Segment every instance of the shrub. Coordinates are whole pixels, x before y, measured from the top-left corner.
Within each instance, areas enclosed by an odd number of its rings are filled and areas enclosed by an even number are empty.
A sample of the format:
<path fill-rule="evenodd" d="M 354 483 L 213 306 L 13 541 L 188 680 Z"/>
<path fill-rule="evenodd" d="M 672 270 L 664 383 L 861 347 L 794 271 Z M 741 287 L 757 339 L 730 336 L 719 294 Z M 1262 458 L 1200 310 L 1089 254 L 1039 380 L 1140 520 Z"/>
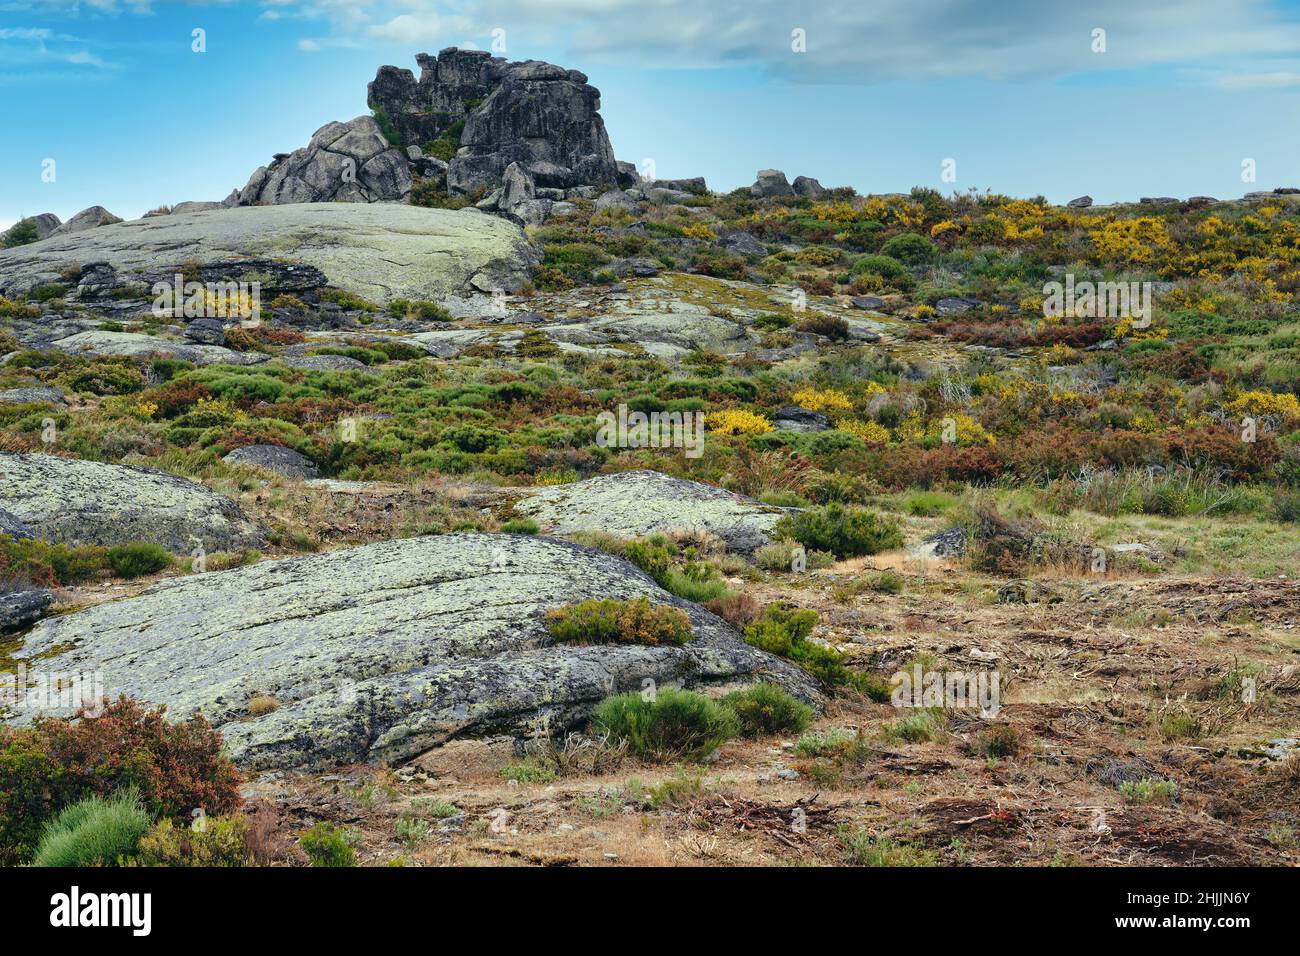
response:
<path fill-rule="evenodd" d="M 545 618 L 552 638 L 559 643 L 599 644 L 618 643 L 683 645 L 694 637 L 690 620 L 682 610 L 665 606 L 652 606 L 648 598 L 641 597 L 632 600 L 592 599 L 548 611 Z"/>
<path fill-rule="evenodd" d="M 39 233 L 35 221 L 29 218 L 20 221 L 0 235 L 0 248 L 11 248 L 36 242 L 39 238 Z"/>
<path fill-rule="evenodd" d="M 732 710 L 737 715 L 741 735 L 748 737 L 769 736 L 786 732 L 799 733 L 808 726 L 812 718 L 812 710 L 780 687 L 771 683 L 760 683 L 748 689 L 731 693 L 722 699 L 721 703 Z"/>
<path fill-rule="evenodd" d="M 744 630 L 746 642 L 760 649 L 789 659 L 802 667 L 828 686 L 835 687 L 851 683 L 854 679 L 842 662 L 841 655 L 833 649 L 806 641 L 819 619 L 815 611 L 804 609 L 797 609 L 787 604 L 778 602 L 766 606 L 759 618 Z"/>
<path fill-rule="evenodd" d="M 503 779 L 525 784 L 539 784 L 548 783 L 556 779 L 558 774 L 556 763 L 551 759 L 542 756 L 532 755 L 504 767 L 500 772 Z"/>
<path fill-rule="evenodd" d="M 939 710 L 922 710 L 905 716 L 895 721 L 884 724 L 881 729 L 884 739 L 892 743 L 916 743 L 931 742 L 942 738 L 946 731 L 946 716 Z"/>
<path fill-rule="evenodd" d="M 143 866 L 190 867 L 243 867 L 252 865 L 253 854 L 248 845 L 250 826 L 248 818 L 241 814 L 222 817 L 204 818 L 198 828 L 176 825 L 169 819 L 158 821 L 140 841 L 136 861 Z"/>
<path fill-rule="evenodd" d="M 903 545 L 903 535 L 896 522 L 867 509 L 832 502 L 824 507 L 804 511 L 783 517 L 776 527 L 776 532 L 793 538 L 810 549 L 829 551 L 841 559 L 854 556 L 874 554 Z"/>
<path fill-rule="evenodd" d="M 62 544 L 52 544 L 41 539 L 14 539 L 0 533 L 0 578 L 19 578 L 47 587 L 75 584 L 96 578 L 107 569 L 107 550 L 97 546 L 73 546 Z"/>
<path fill-rule="evenodd" d="M 395 318 L 403 318 L 427 321 L 450 321 L 454 318 L 449 311 L 436 303 L 423 300 L 394 299 L 390 302 L 387 310 L 389 315 Z"/>
<path fill-rule="evenodd" d="M 1013 757 L 1019 755 L 1025 748 L 1024 734 L 1016 726 L 1007 724 L 997 724 L 980 731 L 972 747 L 975 753 L 986 758 L 996 758 Z"/>
<path fill-rule="evenodd" d="M 220 755 L 221 737 L 202 716 L 175 725 L 164 720 L 165 707 L 147 712 L 137 701 L 124 697 L 106 705 L 97 718 L 80 711 L 78 720 L 38 717 L 31 727 L 0 728 L 0 864 L 24 861 L 32 853 L 42 825 L 65 807 L 91 796 L 105 797 L 121 789 L 134 788 L 150 814 L 184 821 L 196 807 L 213 816 L 239 808 L 241 779 L 231 762 Z"/>
<path fill-rule="evenodd" d="M 929 262 L 934 258 L 935 248 L 925 237 L 914 233 L 904 233 L 895 236 L 888 240 L 880 249 L 881 254 L 909 265 L 917 265 Z"/>
<path fill-rule="evenodd" d="M 63 809 L 43 830 L 34 857 L 34 865 L 44 867 L 119 866 L 135 852 L 138 843 L 150 827 L 150 815 L 140 804 L 137 794 L 131 790 L 126 790 L 109 798 L 89 797 Z"/>
<path fill-rule="evenodd" d="M 351 867 L 355 865 L 356 855 L 353 847 L 357 840 L 356 834 L 352 831 L 336 827 L 329 823 L 321 821 L 305 832 L 300 839 L 300 846 L 309 858 L 313 867 Z"/>
<path fill-rule="evenodd" d="M 114 574 L 122 578 L 134 578 L 152 574 L 171 566 L 173 557 L 163 548 L 156 544 L 144 543 L 128 543 L 110 548 L 107 553 L 107 559 Z"/>
<path fill-rule="evenodd" d="M 625 742 L 637 755 L 658 759 L 697 759 L 705 756 L 718 746 L 738 733 L 739 721 L 735 713 L 710 698 L 686 691 L 662 690 L 648 701 L 640 693 L 626 693 L 607 698 L 597 708 L 593 717 L 593 731 L 614 741 Z"/>
<path fill-rule="evenodd" d="M 417 816 L 409 815 L 402 815 L 396 822 L 395 826 L 397 835 L 400 840 L 408 845 L 413 846 L 427 839 L 432 831 L 431 827 L 428 821 Z"/>
<path fill-rule="evenodd" d="M 849 326 L 846 320 L 836 316 L 823 314 L 816 314 L 801 321 L 797 327 L 799 331 L 822 336 L 834 341 L 843 341 L 847 339 L 849 334 Z"/>
<path fill-rule="evenodd" d="M 911 274 L 907 268 L 899 260 L 887 255 L 864 255 L 855 262 L 851 269 L 852 275 L 870 275 L 877 276 L 893 284 L 904 286 L 910 282 Z"/>
<path fill-rule="evenodd" d="M 705 423 L 710 431 L 723 435 L 757 435 L 769 433 L 773 427 L 769 419 L 762 415 L 741 409 L 728 409 L 705 414 Z"/>
<path fill-rule="evenodd" d="M 1121 794 L 1126 800 L 1136 803 L 1153 803 L 1168 804 L 1176 801 L 1179 794 L 1179 789 L 1175 781 L 1146 778 L 1139 781 L 1124 781 L 1119 788 Z"/>

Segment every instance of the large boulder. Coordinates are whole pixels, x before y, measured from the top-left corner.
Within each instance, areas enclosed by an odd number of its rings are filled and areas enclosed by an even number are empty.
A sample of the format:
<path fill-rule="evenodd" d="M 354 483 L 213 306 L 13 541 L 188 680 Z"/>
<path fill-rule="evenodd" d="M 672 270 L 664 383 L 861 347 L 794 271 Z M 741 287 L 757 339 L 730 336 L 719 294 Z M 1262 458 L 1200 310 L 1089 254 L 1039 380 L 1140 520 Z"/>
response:
<path fill-rule="evenodd" d="M 0 294 L 14 295 L 41 283 L 56 281 L 66 267 L 99 261 L 127 277 L 162 272 L 168 263 L 200 265 L 261 256 L 316 267 L 333 285 L 383 305 L 393 298 L 438 300 L 458 292 L 516 290 L 527 278 L 536 253 L 516 224 L 470 210 L 433 209 L 391 204 L 306 203 L 302 204 L 230 208 L 123 223 L 76 235 L 56 237 L 0 252 Z"/>
<path fill-rule="evenodd" d="M 276 473 L 291 478 L 307 479 L 319 477 L 319 469 L 311 460 L 292 449 L 276 445 L 259 444 L 244 446 L 233 450 L 224 457 L 223 461 L 229 464 L 247 465 Z"/>
<path fill-rule="evenodd" d="M 59 670 L 103 672 L 105 685 L 152 704 L 165 703 L 174 719 L 200 711 L 222 732 L 231 758 L 248 768 L 318 767 L 362 761 L 400 762 L 454 738 L 536 727 L 542 717 L 555 732 L 580 722 L 610 692 L 643 689 L 643 683 L 702 685 L 773 679 L 807 701 L 820 702 L 815 685 L 800 668 L 748 646 L 733 628 L 717 617 L 660 589 L 641 570 L 602 552 L 530 536 L 459 534 L 401 540 L 166 581 L 138 595 L 40 623 L 15 656 L 28 661 L 59 648 Z M 543 618 L 547 609 L 590 598 L 640 598 L 682 609 L 691 619 L 695 638 L 684 646 L 554 645 Z M 248 703 L 257 696 L 273 696 L 280 708 L 253 716 Z"/>
<path fill-rule="evenodd" d="M 391 147 L 372 116 L 360 116 L 346 123 L 333 121 L 316 132 L 307 147 L 276 158 L 269 167 L 259 167 L 239 194 L 240 205 L 286 204 L 318 202 L 369 202 L 402 200 L 409 194 L 412 182 L 408 160 L 401 150 Z"/>
<path fill-rule="evenodd" d="M 35 454 L 0 454 L 0 506 L 40 537 L 56 542 L 110 546 L 138 541 L 158 544 L 174 553 L 189 553 L 199 541 L 208 553 L 264 546 L 266 530 L 245 516 L 233 502 L 192 481 L 156 470 Z"/>
<path fill-rule="evenodd" d="M 595 477 L 574 483 L 540 488 L 513 502 L 514 511 L 533 518 L 558 535 L 582 531 L 603 531 L 628 538 L 676 530 L 704 530 L 719 536 L 733 550 L 747 553 L 769 542 L 772 529 L 787 510 L 767 505 L 760 501 L 708 485 L 675 478 L 650 470 L 639 470 Z"/>
<path fill-rule="evenodd" d="M 105 226 L 122 222 L 122 220 L 101 206 L 93 206 L 78 213 L 66 222 L 56 227 L 49 235 L 60 236 L 79 233 Z"/>
<path fill-rule="evenodd" d="M 11 634 L 32 624 L 43 617 L 53 601 L 53 593 L 46 589 L 25 589 L 11 592 L 0 592 L 0 635 Z"/>
<path fill-rule="evenodd" d="M 600 96 L 584 74 L 539 61 L 510 62 L 483 52 L 448 48 L 433 57 L 423 53 L 416 57 L 422 71 L 418 81 L 411 71 L 389 66 L 381 67 L 369 88 L 368 103 L 406 147 L 451 138 L 458 150 L 449 163 L 446 186 L 454 193 L 484 196 L 499 186 L 507 167 L 516 162 L 544 185 L 568 188 L 577 184 L 617 184 L 620 174 L 600 113 Z"/>
<path fill-rule="evenodd" d="M 751 194 L 758 198 L 784 197 L 796 195 L 788 181 L 784 172 L 774 169 L 758 170 L 756 181 L 751 187 Z"/>

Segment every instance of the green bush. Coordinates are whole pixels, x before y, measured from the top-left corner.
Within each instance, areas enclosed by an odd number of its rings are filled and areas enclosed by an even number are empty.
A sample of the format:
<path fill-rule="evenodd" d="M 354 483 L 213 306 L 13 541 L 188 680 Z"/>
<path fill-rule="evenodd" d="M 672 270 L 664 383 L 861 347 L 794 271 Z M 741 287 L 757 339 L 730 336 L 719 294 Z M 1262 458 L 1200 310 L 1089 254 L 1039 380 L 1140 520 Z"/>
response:
<path fill-rule="evenodd" d="M 159 545 L 146 543 L 130 543 L 109 548 L 106 559 L 115 576 L 123 578 L 135 578 L 155 573 L 172 565 L 172 555 Z"/>
<path fill-rule="evenodd" d="M 36 242 L 39 238 L 39 233 L 35 221 L 29 218 L 20 221 L 0 235 L 0 248 L 11 248 Z"/>
<path fill-rule="evenodd" d="M 555 642 L 587 644 L 628 643 L 648 645 L 666 644 L 680 646 L 691 640 L 693 633 L 689 617 L 681 610 L 665 606 L 652 606 L 648 598 L 642 597 L 630 600 L 593 599 L 550 610 L 545 616 L 549 631 Z"/>
<path fill-rule="evenodd" d="M 864 508 L 832 502 L 820 508 L 810 509 L 783 517 L 776 527 L 776 534 L 791 537 L 810 549 L 828 551 L 842 559 L 856 556 L 876 554 L 903 545 L 903 534 L 896 521 Z"/>
<path fill-rule="evenodd" d="M 353 845 L 356 841 L 356 835 L 351 831 L 338 828 L 329 823 L 321 821 L 305 832 L 300 839 L 300 846 L 309 858 L 313 867 L 351 867 L 355 865 L 356 855 Z"/>
<path fill-rule="evenodd" d="M 828 687 L 837 687 L 851 684 L 858 687 L 859 677 L 848 672 L 838 651 L 806 640 L 819 620 L 815 611 L 795 608 L 781 601 L 767 605 L 758 619 L 746 627 L 744 632 L 747 643 L 762 650 L 787 658 L 802 667 Z M 864 693 L 869 692 L 860 686 Z"/>
<path fill-rule="evenodd" d="M 107 549 L 97 546 L 74 546 L 50 543 L 40 539 L 15 539 L 0 533 L 0 578 L 21 578 L 43 586 L 63 586 L 81 583 L 98 577 L 108 568 Z"/>
<path fill-rule="evenodd" d="M 903 233 L 888 240 L 881 248 L 881 254 L 909 265 L 916 265 L 929 262 L 934 258 L 935 248 L 928 239 L 918 234 L 912 233 Z"/>
<path fill-rule="evenodd" d="M 855 262 L 851 270 L 853 275 L 873 275 L 878 276 L 894 284 L 907 284 L 911 277 L 910 271 L 899 260 L 887 255 L 864 255 Z"/>
<path fill-rule="evenodd" d="M 427 321 L 451 321 L 454 317 L 447 309 L 434 302 L 423 300 L 394 299 L 389 304 L 387 310 L 389 315 L 395 318 L 403 318 Z"/>
<path fill-rule="evenodd" d="M 139 865 L 153 867 L 243 867 L 252 865 L 253 855 L 248 847 L 249 819 L 240 813 L 231 816 L 204 818 L 199 829 L 189 826 L 177 826 L 169 819 L 159 820 L 139 842 L 136 859 Z"/>
<path fill-rule="evenodd" d="M 763 737 L 787 732 L 798 733 L 805 729 L 812 720 L 812 710 L 780 687 L 771 683 L 761 683 L 742 691 L 733 692 L 722 698 L 721 703 L 732 710 L 737 715 L 741 735 L 748 737 Z"/>
<path fill-rule="evenodd" d="M 739 719 L 732 710 L 707 697 L 694 693 L 669 689 L 660 691 L 649 701 L 638 693 L 626 693 L 607 698 L 597 707 L 593 719 L 593 731 L 614 741 L 627 743 L 631 751 L 643 757 L 666 760 L 702 758 L 739 732 Z"/>
<path fill-rule="evenodd" d="M 140 804 L 138 796 L 133 790 L 125 790 L 108 798 L 90 797 L 65 808 L 43 831 L 35 853 L 34 865 L 44 867 L 119 866 L 133 855 L 140 840 L 150 828 L 150 815 Z"/>

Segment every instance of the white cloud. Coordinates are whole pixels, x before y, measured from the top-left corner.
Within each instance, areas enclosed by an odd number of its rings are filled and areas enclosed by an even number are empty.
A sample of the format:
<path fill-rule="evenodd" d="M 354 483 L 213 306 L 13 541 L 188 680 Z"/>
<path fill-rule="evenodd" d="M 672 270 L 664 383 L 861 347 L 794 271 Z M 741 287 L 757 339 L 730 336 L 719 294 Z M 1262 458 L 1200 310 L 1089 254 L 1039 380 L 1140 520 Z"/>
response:
<path fill-rule="evenodd" d="M 350 36 L 391 43 L 434 44 L 488 36 L 496 26 L 528 39 L 531 46 L 553 46 L 569 55 L 569 66 L 595 62 L 687 67 L 725 63 L 757 64 L 780 76 L 814 81 L 845 82 L 1083 74 L 1153 68 L 1211 67 L 1218 75 L 1259 72 L 1249 64 L 1253 57 L 1291 58 L 1281 71 L 1300 70 L 1300 22 L 1285 13 L 1282 0 L 1101 0 L 1086 5 L 1047 4 L 1039 0 L 911 0 L 891 3 L 806 2 L 798 5 L 779 0 L 479 0 L 261 0 L 266 8 L 327 24 L 331 37 Z M 791 30 L 806 30 L 807 53 L 791 51 Z M 1092 30 L 1106 29 L 1106 53 L 1092 51 Z"/>

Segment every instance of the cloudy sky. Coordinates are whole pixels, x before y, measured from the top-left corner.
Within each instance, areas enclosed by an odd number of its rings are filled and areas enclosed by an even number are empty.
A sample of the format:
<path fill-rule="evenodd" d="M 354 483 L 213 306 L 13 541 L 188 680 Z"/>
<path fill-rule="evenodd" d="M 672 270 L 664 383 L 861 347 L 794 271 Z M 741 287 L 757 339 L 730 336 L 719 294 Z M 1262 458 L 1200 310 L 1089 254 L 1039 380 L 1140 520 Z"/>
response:
<path fill-rule="evenodd" d="M 914 185 L 995 191 L 1062 201 L 1087 192 L 1100 202 L 1150 195 L 1230 195 L 1300 182 L 1300 0 L 1102 0 L 1088 4 L 1058 0 L 843 0 L 778 4 L 772 0 L 243 0 L 0 0 L 0 225 L 46 210 L 64 217 L 97 203 L 126 218 L 163 203 L 225 197 L 273 154 L 299 148 L 321 124 L 365 113 L 365 86 L 381 62 L 414 67 L 414 53 L 452 46 L 503 47 L 509 59 L 545 59 L 585 71 L 603 92 L 603 113 L 619 159 L 653 163 L 661 177 L 704 175 L 715 190 L 747 184 L 767 165 L 872 192 L 904 191 Z M 1242 182 L 1244 160 L 1254 160 L 1257 182 Z M 207 52 L 193 52 L 194 30 L 204 30 Z M 956 183 L 940 178 L 948 159 L 955 160 Z"/>

